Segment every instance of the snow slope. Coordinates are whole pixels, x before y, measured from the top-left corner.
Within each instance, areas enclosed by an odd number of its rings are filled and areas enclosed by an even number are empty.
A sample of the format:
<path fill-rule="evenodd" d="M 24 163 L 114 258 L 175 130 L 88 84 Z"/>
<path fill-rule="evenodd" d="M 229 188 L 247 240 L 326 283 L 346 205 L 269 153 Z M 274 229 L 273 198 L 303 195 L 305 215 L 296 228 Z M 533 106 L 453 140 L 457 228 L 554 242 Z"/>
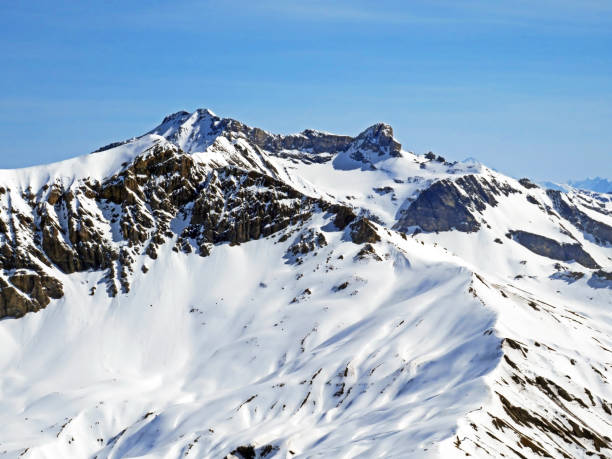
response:
<path fill-rule="evenodd" d="M 0 172 L 0 301 L 27 313 L 0 318 L 0 457 L 54 458 L 59 457 L 378 457 L 555 457 L 612 456 L 612 390 L 609 383 L 612 361 L 612 243 L 607 239 L 612 223 L 612 202 L 602 195 L 574 190 L 557 195 L 523 180 L 519 182 L 474 162 L 451 163 L 435 155 L 420 156 L 400 149 L 388 125 L 375 125 L 354 138 L 312 131 L 282 137 L 200 110 L 171 115 L 149 133 L 58 164 Z M 47 294 L 46 275 L 62 284 L 62 296 L 47 298 L 22 279 L 40 279 Z M 539 236 L 526 244 L 523 233 Z"/>

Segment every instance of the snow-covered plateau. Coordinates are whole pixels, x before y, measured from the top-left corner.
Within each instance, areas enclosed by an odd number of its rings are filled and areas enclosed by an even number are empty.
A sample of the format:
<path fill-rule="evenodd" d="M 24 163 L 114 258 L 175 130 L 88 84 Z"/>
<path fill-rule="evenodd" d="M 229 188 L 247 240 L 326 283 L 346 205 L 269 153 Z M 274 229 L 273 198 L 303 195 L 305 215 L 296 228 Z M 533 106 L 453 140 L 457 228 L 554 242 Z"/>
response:
<path fill-rule="evenodd" d="M 80 157 L 49 165 L 0 172 L 0 458 L 348 458 L 497 457 L 611 458 L 612 446 L 612 196 L 578 189 L 546 189 L 527 179 L 515 180 L 473 161 L 451 162 L 435 154 L 417 155 L 402 149 L 389 125 L 377 124 L 354 137 L 309 130 L 293 135 L 276 135 L 202 109 L 170 115 L 151 132 Z"/>

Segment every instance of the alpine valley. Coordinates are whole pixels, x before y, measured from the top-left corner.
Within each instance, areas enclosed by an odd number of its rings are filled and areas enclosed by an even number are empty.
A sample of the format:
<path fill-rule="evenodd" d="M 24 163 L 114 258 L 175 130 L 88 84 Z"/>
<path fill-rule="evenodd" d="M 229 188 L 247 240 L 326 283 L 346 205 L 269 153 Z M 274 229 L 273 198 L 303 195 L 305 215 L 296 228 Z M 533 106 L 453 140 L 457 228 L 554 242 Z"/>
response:
<path fill-rule="evenodd" d="M 354 137 L 309 130 L 293 135 L 276 135 L 203 110 L 173 113 L 148 133 L 70 160 L 0 174 L 0 458 L 371 458 L 471 457 L 486 458 L 612 458 L 612 195 L 569 188 L 565 191 L 543 188 L 526 178 L 515 180 L 474 161 L 450 162 L 435 154 L 417 155 L 403 149 L 387 124 L 376 124 Z"/>

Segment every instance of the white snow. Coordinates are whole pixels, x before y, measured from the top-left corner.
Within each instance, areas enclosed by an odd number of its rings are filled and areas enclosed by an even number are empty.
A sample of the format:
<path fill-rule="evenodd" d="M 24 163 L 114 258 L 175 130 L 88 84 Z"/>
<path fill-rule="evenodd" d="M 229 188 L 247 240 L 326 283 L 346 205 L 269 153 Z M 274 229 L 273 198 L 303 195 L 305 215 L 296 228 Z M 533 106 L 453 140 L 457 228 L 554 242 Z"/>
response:
<path fill-rule="evenodd" d="M 490 423 L 490 415 L 507 418 L 496 392 L 518 405 L 550 409 L 541 393 L 502 383 L 512 378 L 502 358 L 504 352 L 522 368 L 556 380 L 563 379 L 571 393 L 582 393 L 587 386 L 598 403 L 612 400 L 612 388 L 593 369 L 609 375 L 612 340 L 611 287 L 592 288 L 588 271 L 576 263 L 562 263 L 588 275 L 572 283 L 551 277 L 555 261 L 535 254 L 504 236 L 509 230 L 519 228 L 569 243 L 580 241 L 604 269 L 611 270 L 612 248 L 593 243 L 575 228 L 567 228 L 572 237 L 560 231 L 559 221 L 525 199 L 526 194 L 550 204 L 543 189 L 524 190 L 516 181 L 472 161 L 450 164 L 426 160 L 409 152 L 378 162 L 375 170 L 340 167 L 332 161 L 311 164 L 255 151 L 246 141 L 211 136 L 212 111 L 190 113 L 180 112 L 150 133 L 112 149 L 45 166 L 0 172 L 0 186 L 13 189 L 15 197 L 29 186 L 35 194 L 44 184 L 58 182 L 69 188 L 84 179 L 102 181 L 157 143 L 173 143 L 191 154 L 195 161 L 213 168 L 229 164 L 266 171 L 308 195 L 351 206 L 375 219 L 382 241 L 373 245 L 380 259 L 355 257 L 361 248 L 330 223 L 334 216 L 318 212 L 301 227 L 288 227 L 289 239 L 278 241 L 283 232 L 238 246 L 218 245 L 205 258 L 173 252 L 174 239 L 162 245 L 156 262 L 143 255 L 134 266 L 147 265 L 149 272 L 134 271 L 131 292 L 110 299 L 103 288 L 103 272 L 53 273 L 63 283 L 65 296 L 39 312 L 0 321 L 0 457 L 51 458 L 134 458 L 223 457 L 239 445 L 274 445 L 276 457 L 448 457 L 513 455 L 470 427 Z M 436 180 L 475 174 L 507 183 L 523 192 L 499 198 L 499 206 L 486 208 L 481 217 L 487 222 L 478 233 L 424 233 L 405 237 L 390 229 L 403 205 Z M 323 232 L 328 244 L 295 264 L 286 256 L 287 248 L 307 229 Z M 576 411 L 599 434 L 612 436 L 611 420 L 588 408 Z M 535 455 L 531 449 L 517 445 L 510 428 L 494 434 L 527 458 Z M 502 347 L 502 337 L 529 344 L 528 358 L 514 357 L 519 351 Z M 544 446 L 555 441 L 532 429 L 524 429 Z M 111 227 L 103 228 L 110 238 L 119 239 Z M 577 458 L 585 451 L 568 445 Z M 16 197 L 11 205 L 28 209 Z"/>

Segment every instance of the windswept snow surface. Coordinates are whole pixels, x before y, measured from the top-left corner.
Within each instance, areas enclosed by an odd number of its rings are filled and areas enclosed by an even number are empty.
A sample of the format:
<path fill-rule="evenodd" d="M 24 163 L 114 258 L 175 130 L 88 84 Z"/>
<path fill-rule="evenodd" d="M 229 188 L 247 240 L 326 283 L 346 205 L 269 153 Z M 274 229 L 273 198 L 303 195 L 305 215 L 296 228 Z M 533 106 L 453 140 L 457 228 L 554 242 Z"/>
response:
<path fill-rule="evenodd" d="M 291 450 L 297 454 L 329 456 L 398 456 L 434 454 L 436 442 L 453 434 L 458 416 L 480 406 L 487 393 L 482 376 L 492 370 L 500 357 L 498 337 L 482 333 L 493 326 L 496 315 L 467 293 L 472 274 L 435 250 L 424 250 L 413 241 L 396 240 L 400 247 L 383 246 L 385 262 L 352 261 L 359 248 L 336 233 L 330 248 L 296 268 L 280 263 L 287 245 L 261 240 L 238 247 L 221 246 L 208 258 L 180 256 L 168 249 L 146 275 L 134 282 L 133 291 L 110 302 L 103 291 L 88 297 L 88 287 L 96 282 L 95 275 L 86 275 L 72 283 L 64 301 L 40 313 L 2 323 L 2 448 L 14 454 L 26 445 L 32 457 L 180 457 L 192 443 L 190 453 L 197 457 L 221 457 L 242 443 L 279 445 L 281 457 Z M 346 289 L 334 292 L 344 281 L 349 283 Z M 128 429 L 114 441 L 109 440 Z"/>
<path fill-rule="evenodd" d="M 208 110 L 174 113 L 152 132 L 98 152 L 47 166 L 0 172 L 0 186 L 7 189 L 2 213 L 30 214 L 24 193 L 55 183 L 74 191 L 86 180 L 101 181 L 119 172 L 155 145 L 185 150 L 204 171 L 230 166 L 271 176 L 308 197 L 353 208 L 356 215 L 368 217 L 380 238 L 369 247 L 351 241 L 350 228 L 338 229 L 331 211 L 316 210 L 308 219 L 267 236 L 239 244 L 217 243 L 207 257 L 175 251 L 176 233 L 160 245 L 154 259 L 143 252 L 135 261 L 129 292 L 110 297 L 104 287 L 105 272 L 94 270 L 65 274 L 53 266 L 45 268 L 63 284 L 64 296 L 36 313 L 0 321 L 0 457 L 49 458 L 135 458 L 224 457 L 240 446 L 252 446 L 257 457 L 359 457 L 410 458 L 433 457 L 611 457 L 612 417 L 612 282 L 601 276 L 612 270 L 612 246 L 581 227 L 562 221 L 545 189 L 529 188 L 474 161 L 451 163 L 402 151 L 400 156 L 364 155 L 369 161 L 353 168 L 350 148 L 341 152 L 266 151 L 241 135 L 225 135 L 218 118 Z M 478 212 L 479 231 L 398 231 L 393 229 L 412 202 L 433 183 L 474 175 L 509 193 L 496 195 L 497 203 Z M 512 240 L 511 231 L 521 229 L 566 244 L 581 244 L 604 274 L 570 260 L 560 261 L 536 253 Z M 612 204 L 599 196 L 573 190 L 566 195 L 581 213 L 606 225 L 612 225 Z M 326 243 L 296 255 L 290 249 L 308 233 L 322 234 Z M 121 244 L 118 226 L 99 226 L 115 244 Z M 169 225 L 174 229 L 185 227 L 184 216 L 176 216 Z"/>

